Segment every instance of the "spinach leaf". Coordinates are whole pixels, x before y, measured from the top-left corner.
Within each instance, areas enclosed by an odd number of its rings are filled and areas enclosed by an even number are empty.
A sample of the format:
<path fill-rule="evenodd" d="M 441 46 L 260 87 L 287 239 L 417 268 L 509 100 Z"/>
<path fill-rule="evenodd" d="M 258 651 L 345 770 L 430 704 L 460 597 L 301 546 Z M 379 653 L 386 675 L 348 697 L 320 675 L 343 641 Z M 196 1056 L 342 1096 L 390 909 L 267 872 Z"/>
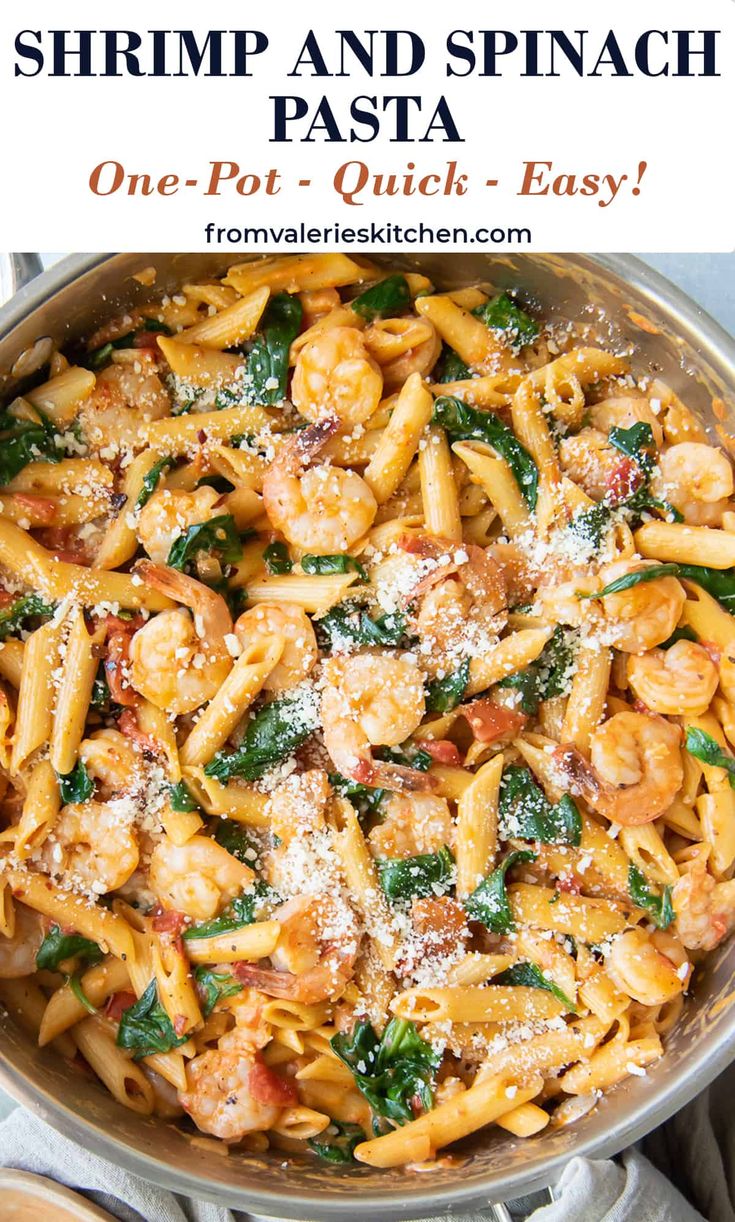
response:
<path fill-rule="evenodd" d="M 514 301 L 508 293 L 504 292 L 471 310 L 473 314 L 484 322 L 490 329 L 502 331 L 509 346 L 516 351 L 525 345 L 532 343 L 538 336 L 540 329 L 535 320 Z"/>
<path fill-rule="evenodd" d="M 428 752 L 422 749 L 413 749 L 405 750 L 395 747 L 378 747 L 373 750 L 374 759 L 389 762 L 424 772 L 428 771 L 432 763 L 432 757 Z"/>
<path fill-rule="evenodd" d="M 137 336 L 146 332 L 160 333 L 168 336 L 172 334 L 171 328 L 164 323 L 152 318 L 144 318 L 142 324 L 137 328 L 103 344 L 99 347 L 88 352 L 81 363 L 87 368 L 94 370 L 100 369 L 108 363 L 116 349 L 123 349 L 132 347 Z"/>
<path fill-rule="evenodd" d="M 78 974 L 76 972 L 68 978 L 68 983 L 72 993 L 88 1013 L 94 1015 L 98 1013 L 97 1009 L 90 1001 L 84 991 Z"/>
<path fill-rule="evenodd" d="M 418 855 L 400 859 L 385 859 L 377 863 L 381 886 L 388 899 L 392 901 L 426 897 L 446 892 L 454 876 L 454 859 L 449 849 L 444 845 L 438 853 Z"/>
<path fill-rule="evenodd" d="M 65 775 L 57 774 L 62 805 L 70 803 L 83 803 L 93 796 L 95 786 L 87 771 L 84 761 L 80 759 L 71 772 Z"/>
<path fill-rule="evenodd" d="M 353 557 L 347 554 L 319 555 L 307 554 L 302 557 L 301 566 L 304 573 L 311 575 L 356 572 L 362 581 L 367 583 L 369 579 L 367 571 L 364 566 Z"/>
<path fill-rule="evenodd" d="M 461 359 L 455 351 L 446 345 L 444 345 L 438 362 L 433 372 L 434 381 L 438 383 L 447 383 L 466 380 L 472 376 L 469 368 Z"/>
<path fill-rule="evenodd" d="M 617 427 L 611 427 L 608 436 L 609 443 L 627 456 L 633 458 L 640 467 L 644 475 L 648 477 L 653 469 L 655 448 L 652 429 L 650 424 L 640 421 L 627 428 Z"/>
<path fill-rule="evenodd" d="M 159 1000 L 156 981 L 153 979 L 137 1002 L 121 1013 L 116 1041 L 119 1047 L 134 1051 L 133 1059 L 137 1060 L 144 1056 L 156 1053 L 165 1053 L 187 1042 L 188 1035 L 177 1036 L 170 1019 Z"/>
<path fill-rule="evenodd" d="M 567 529 L 580 540 L 589 545 L 593 552 L 597 552 L 600 548 L 605 537 L 613 523 L 613 516 L 610 507 L 603 503 L 599 503 L 590 508 L 579 511 L 572 518 Z"/>
<path fill-rule="evenodd" d="M 57 463 L 64 457 L 63 451 L 56 444 L 57 434 L 51 423 L 42 418 L 40 422 L 23 421 L 4 415 L 0 428 L 0 486 L 5 486 L 25 467 L 31 462 L 41 460 Z"/>
<path fill-rule="evenodd" d="M 281 541 L 275 541 L 267 546 L 264 550 L 263 557 L 268 573 L 274 575 L 280 575 L 290 573 L 293 567 L 293 563 L 290 557 L 287 545 Z"/>
<path fill-rule="evenodd" d="M 415 1024 L 407 1020 L 393 1018 L 387 1025 L 380 1040 L 369 1021 L 358 1020 L 351 1034 L 339 1033 L 330 1040 L 334 1051 L 352 1072 L 356 1084 L 376 1114 L 400 1124 L 414 1119 L 413 1101 L 417 1096 L 426 1112 L 433 1104 L 433 1081 L 442 1057 L 419 1036 Z"/>
<path fill-rule="evenodd" d="M 520 839 L 578 846 L 581 840 L 582 825 L 581 816 L 572 798 L 566 794 L 555 804 L 551 804 L 527 767 L 512 765 L 504 770 L 500 789 L 499 806 L 499 819 L 502 838 L 507 839 Z"/>
<path fill-rule="evenodd" d="M 364 608 L 358 604 L 346 601 L 336 605 L 322 617 L 313 622 L 321 648 L 330 649 L 352 645 L 365 646 L 380 645 L 388 647 L 399 646 L 404 640 L 406 634 L 405 617 L 399 613 L 388 613 L 372 619 Z"/>
<path fill-rule="evenodd" d="M 711 735 L 701 729 L 687 726 L 685 745 L 687 752 L 707 765 L 723 768 L 727 771 L 730 785 L 735 789 L 735 758 L 721 749 L 719 745 Z"/>
<path fill-rule="evenodd" d="M 93 683 L 90 705 L 96 709 L 104 709 L 109 706 L 111 699 L 111 695 L 104 668 L 104 662 L 101 662 L 99 666 L 98 671 Z"/>
<path fill-rule="evenodd" d="M 576 637 L 574 633 L 557 626 L 538 658 L 523 670 L 510 675 L 498 682 L 497 687 L 515 689 L 520 693 L 519 702 L 521 710 L 529 716 L 534 716 L 538 710 L 539 702 L 568 693 L 573 676 Z"/>
<path fill-rule="evenodd" d="M 538 491 L 538 470 L 534 460 L 509 427 L 502 422 L 494 413 L 481 411 L 469 406 L 453 396 L 441 396 L 435 400 L 432 417 L 432 422 L 444 428 L 452 440 L 478 440 L 491 446 L 509 465 L 525 501 L 531 510 L 535 510 Z"/>
<path fill-rule="evenodd" d="M 678 576 L 680 566 L 676 562 L 656 565 L 643 569 L 628 573 L 606 585 L 602 590 L 590 593 L 577 592 L 576 597 L 581 600 L 594 599 L 600 599 L 609 595 L 625 591 L 635 586 L 670 576 Z"/>
<path fill-rule="evenodd" d="M 536 964 L 528 962 L 514 964 L 496 977 L 494 983 L 505 985 L 533 987 L 548 990 L 562 1004 L 567 1012 L 577 1013 L 575 1006 L 567 996 L 552 980 L 548 978 Z"/>
<path fill-rule="evenodd" d="M 677 569 L 677 575 L 682 578 L 687 579 L 699 585 L 722 605 L 732 614 L 735 612 L 735 568 L 719 570 L 710 567 L 685 564 L 678 564 Z"/>
<path fill-rule="evenodd" d="M 263 316 L 260 332 L 254 342 L 247 360 L 247 375 L 248 397 L 250 401 L 265 405 L 277 404 L 285 398 L 289 363 L 289 350 L 300 329 L 303 311 L 299 297 L 282 292 L 271 298 Z"/>
<path fill-rule="evenodd" d="M 509 853 L 495 870 L 482 881 L 471 895 L 465 901 L 464 906 L 469 918 L 482 922 L 493 933 L 504 934 L 510 932 L 515 928 L 506 887 L 505 877 L 508 869 L 522 862 L 529 862 L 536 859 L 536 854 L 527 850 L 517 850 Z"/>
<path fill-rule="evenodd" d="M 199 805 L 185 782 L 182 780 L 177 783 L 170 786 L 169 795 L 170 806 L 173 811 L 183 813 L 195 812 L 201 809 Z"/>
<path fill-rule="evenodd" d="M 175 459 L 171 456 L 164 456 L 155 463 L 143 477 L 142 486 L 141 490 L 136 501 L 135 509 L 140 509 L 145 506 L 156 489 L 160 479 L 164 471 L 175 465 Z"/>
<path fill-rule="evenodd" d="M 205 767 L 205 773 L 224 783 L 235 775 L 250 781 L 258 779 L 271 767 L 292 755 L 318 726 L 317 710 L 309 701 L 305 703 L 299 690 L 295 689 L 263 706 L 248 724 L 241 745 L 233 751 L 221 750 Z"/>
<path fill-rule="evenodd" d="M 344 777 L 337 773 L 329 773 L 328 777 L 330 784 L 335 791 L 348 799 L 355 808 L 361 815 L 376 811 L 385 796 L 386 791 L 381 788 L 372 788 Z"/>
<path fill-rule="evenodd" d="M 339 1122 L 333 1120 L 326 1131 L 318 1135 L 318 1138 L 309 1139 L 307 1144 L 322 1160 L 335 1164 L 344 1164 L 354 1162 L 354 1150 L 358 1144 L 366 1140 L 365 1133 L 359 1125 Z"/>
<path fill-rule="evenodd" d="M 37 617 L 49 617 L 53 612 L 55 607 L 46 603 L 38 593 L 30 593 L 21 596 L 0 610 L 0 641 L 19 632 L 25 626 L 27 621 Z"/>
<path fill-rule="evenodd" d="M 445 713 L 452 711 L 461 702 L 469 682 L 470 674 L 470 660 L 466 659 L 458 669 L 442 678 L 431 681 L 426 685 L 426 710 L 430 712 Z"/>
<path fill-rule="evenodd" d="M 268 897 L 274 894 L 269 886 L 259 879 L 251 891 L 236 897 L 220 915 L 207 921 L 189 927 L 183 934 L 184 941 L 218 936 L 254 923 L 257 919 L 256 913 Z"/>
<path fill-rule="evenodd" d="M 649 567 L 626 575 L 612 582 L 601 591 L 595 594 L 577 594 L 580 599 L 604 597 L 609 594 L 620 592 L 638 584 L 667 576 L 674 576 L 698 584 L 720 603 L 732 615 L 735 611 L 735 568 L 718 570 L 703 566 L 670 562 Z"/>
<path fill-rule="evenodd" d="M 53 924 L 45 936 L 36 955 L 36 967 L 40 970 L 58 971 L 60 963 L 73 958 L 78 958 L 88 966 L 99 962 L 103 959 L 103 953 L 95 942 L 80 935 L 63 933 L 59 925 Z"/>
<path fill-rule="evenodd" d="M 671 899 L 671 886 L 665 885 L 661 894 L 657 894 L 651 887 L 645 875 L 631 862 L 628 873 L 628 887 L 631 898 L 636 906 L 647 911 L 652 921 L 661 929 L 666 929 L 674 920 L 676 916 Z"/>
<path fill-rule="evenodd" d="M 232 515 L 223 514 L 204 522 L 193 525 L 173 543 L 168 554 L 167 565 L 182 572 L 200 551 L 218 552 L 223 563 L 228 564 L 236 563 L 242 557 L 242 547 L 236 524 Z"/>
<path fill-rule="evenodd" d="M 405 312 L 410 305 L 411 297 L 409 286 L 405 276 L 396 273 L 372 286 L 351 302 L 351 309 L 361 317 L 370 320 L 379 317 L 393 317 Z"/>
<path fill-rule="evenodd" d="M 240 992 L 243 986 L 232 974 L 224 972 L 216 972 L 210 965 L 199 965 L 194 968 L 194 975 L 199 996 L 202 1013 L 205 1018 L 209 1016 L 219 1000 L 232 996 Z"/>
<path fill-rule="evenodd" d="M 250 866 L 257 857 L 257 852 L 244 826 L 231 819 L 219 818 L 217 823 L 214 835 L 214 840 L 241 862 Z"/>

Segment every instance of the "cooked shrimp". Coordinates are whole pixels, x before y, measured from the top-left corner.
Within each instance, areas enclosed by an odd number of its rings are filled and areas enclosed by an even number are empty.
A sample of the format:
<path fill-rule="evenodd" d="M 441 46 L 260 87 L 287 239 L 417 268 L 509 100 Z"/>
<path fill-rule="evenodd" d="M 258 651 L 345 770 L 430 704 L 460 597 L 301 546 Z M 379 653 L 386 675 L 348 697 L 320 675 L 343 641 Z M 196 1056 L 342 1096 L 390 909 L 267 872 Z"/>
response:
<path fill-rule="evenodd" d="M 326 772 L 320 769 L 313 769 L 302 773 L 293 774 L 277 785 L 271 794 L 268 809 L 271 831 L 286 849 L 294 839 L 325 828 L 325 810 L 333 792 Z"/>
<path fill-rule="evenodd" d="M 667 650 L 655 649 L 641 655 L 630 655 L 627 665 L 627 677 L 633 692 L 652 712 L 668 715 L 698 715 L 706 711 L 716 691 L 719 677 L 717 668 L 707 652 L 701 645 L 687 640 L 679 640 Z"/>
<path fill-rule="evenodd" d="M 597 501 L 601 501 L 609 492 L 616 472 L 620 468 L 621 452 L 611 445 L 606 434 L 598 429 L 587 427 L 577 433 L 562 438 L 559 447 L 559 457 L 563 472 L 583 489 L 585 493 Z"/>
<path fill-rule="evenodd" d="M 260 603 L 242 614 L 235 623 L 234 631 L 244 649 L 259 637 L 280 636 L 286 642 L 277 666 L 269 674 L 264 684 L 264 690 L 276 692 L 294 687 L 311 672 L 318 658 L 318 648 L 314 629 L 307 615 L 297 604 L 284 603 Z"/>
<path fill-rule="evenodd" d="M 683 442 L 672 446 L 661 454 L 658 461 L 658 473 L 653 476 L 652 486 L 656 495 L 672 503 L 682 514 L 687 522 L 696 525 L 720 526 L 723 513 L 733 492 L 733 472 L 731 464 L 725 453 L 716 447 L 697 442 Z"/>
<path fill-rule="evenodd" d="M 691 950 L 711 951 L 735 928 L 735 880 L 717 882 L 703 867 L 694 867 L 677 881 L 672 892 L 672 899 L 676 915 L 675 927 L 684 946 Z"/>
<path fill-rule="evenodd" d="M 151 856 L 149 874 L 149 886 L 164 907 L 184 913 L 195 921 L 209 920 L 253 881 L 253 872 L 214 840 L 202 835 L 195 835 L 184 846 L 176 846 L 167 838 L 162 839 L 155 847 Z"/>
<path fill-rule="evenodd" d="M 648 399 L 641 395 L 620 395 L 605 399 L 590 408 L 590 418 L 593 426 L 607 434 L 612 427 L 628 428 L 640 421 L 650 425 L 655 445 L 659 450 L 663 443 L 663 432 L 662 427 Z"/>
<path fill-rule="evenodd" d="M 30 975 L 36 971 L 36 955 L 44 936 L 44 921 L 40 914 L 15 899 L 15 927 L 12 938 L 0 934 L 0 979 L 10 979 Z"/>
<path fill-rule="evenodd" d="M 589 805 L 613 822 L 625 826 L 637 826 L 654 820 L 671 805 L 683 781 L 683 770 L 680 751 L 681 729 L 662 718 L 635 712 L 620 712 L 611 717 L 595 730 L 591 739 L 591 765 L 573 748 L 561 746 L 553 753 L 564 774 Z"/>
<path fill-rule="evenodd" d="M 127 737 L 118 730 L 111 728 L 106 728 L 94 732 L 80 744 L 79 756 L 91 777 L 102 785 L 107 792 L 103 795 L 108 797 L 134 787 L 140 778 L 140 757 Z"/>
<path fill-rule="evenodd" d="M 130 643 L 129 681 L 132 687 L 158 708 L 179 715 L 191 712 L 214 697 L 232 667 L 233 659 L 225 640 L 232 635 L 232 620 L 224 599 L 202 583 L 175 570 L 140 560 L 135 570 L 149 585 L 190 608 L 193 615 L 180 608 L 161 611 L 137 630 Z"/>
<path fill-rule="evenodd" d="M 364 422 L 375 412 L 382 396 L 383 379 L 379 366 L 367 352 L 363 335 L 356 327 L 337 327 L 322 332 L 311 342 L 305 345 L 298 354 L 291 389 L 292 401 L 302 416 L 313 422 L 335 415 L 341 424 L 350 427 Z"/>
<path fill-rule="evenodd" d="M 103 803 L 95 801 L 69 804 L 62 809 L 38 855 L 38 859 L 53 877 L 61 877 L 75 886 L 101 895 L 119 889 L 132 876 L 139 862 L 139 845 L 126 799 L 113 799 Z"/>
<path fill-rule="evenodd" d="M 371 748 L 377 746 L 398 746 L 418 728 L 425 711 L 423 675 L 413 662 L 389 656 L 364 653 L 347 657 L 331 657 L 324 665 L 326 683 L 321 700 L 321 718 L 326 748 L 336 768 L 342 775 L 364 784 L 396 790 L 424 790 L 433 787 L 426 774 L 399 765 L 373 761 Z"/>
<path fill-rule="evenodd" d="M 332 418 L 317 423 L 296 434 L 291 444 L 284 446 L 263 479 L 263 503 L 272 527 L 283 534 L 289 543 L 306 551 L 321 554 L 345 553 L 367 533 L 377 513 L 377 502 L 367 483 L 353 471 L 323 464 L 303 470 L 307 463 L 322 447 L 335 430 L 336 420 Z"/>
<path fill-rule="evenodd" d="M 138 538 L 151 560 L 158 564 L 165 564 L 174 541 L 186 532 L 191 526 L 208 521 L 217 515 L 216 505 L 222 495 L 211 487 L 203 486 L 192 491 L 162 489 L 154 493 L 141 510 L 137 521 L 137 532 Z"/>
<path fill-rule="evenodd" d="M 507 598 L 503 571 L 499 564 L 478 545 L 470 544 L 457 545 L 448 540 L 426 536 L 406 536 L 401 543 L 404 548 L 430 565 L 428 573 L 425 564 L 420 569 L 423 575 L 408 596 L 411 600 L 420 597 L 420 606 L 416 626 L 424 668 L 431 674 L 446 670 L 449 658 L 454 668 L 458 656 L 482 653 L 495 641 L 507 618 Z"/>
<path fill-rule="evenodd" d="M 155 358 L 137 349 L 133 361 L 118 361 L 99 372 L 93 393 L 82 405 L 79 418 L 84 437 L 91 449 L 107 454 L 111 448 L 117 450 L 141 448 L 140 430 L 143 423 L 170 415 L 170 399 L 157 373 Z"/>
<path fill-rule="evenodd" d="M 368 837 L 369 846 L 376 857 L 387 858 L 404 858 L 423 854 L 436 853 L 445 845 L 452 847 L 455 840 L 455 828 L 448 803 L 444 798 L 429 794 L 393 794 L 382 802 L 381 809 L 382 821 L 372 829 Z"/>
<path fill-rule="evenodd" d="M 187 1089 L 179 1094 L 180 1102 L 199 1129 L 225 1141 L 237 1141 L 249 1133 L 267 1130 L 275 1125 L 282 1108 L 293 1103 L 296 1097 L 295 1089 L 279 1077 L 252 1053 L 231 1052 L 212 1049 L 193 1059 L 187 1066 Z"/>
<path fill-rule="evenodd" d="M 356 920 L 347 905 L 326 894 L 295 897 L 275 910 L 272 917 L 282 925 L 278 942 L 270 958 L 274 970 L 261 968 L 254 964 L 242 963 L 238 970 L 238 978 L 246 984 L 272 996 L 298 1001 L 308 1005 L 335 998 L 341 994 L 352 976 L 360 939 Z"/>
<path fill-rule="evenodd" d="M 591 595 L 630 573 L 652 568 L 652 562 L 633 559 L 621 559 L 604 566 L 596 578 L 584 575 L 540 589 L 537 602 L 541 615 L 575 627 L 585 624 L 598 626 L 606 643 L 624 652 L 640 653 L 658 646 L 672 634 L 679 620 L 686 598 L 684 588 L 675 577 L 668 576 L 644 582 L 597 600 L 579 596 Z"/>
<path fill-rule="evenodd" d="M 683 964 L 687 962 L 686 955 L 674 938 L 657 939 L 657 934 L 650 935 L 639 927 L 623 931 L 614 941 L 610 954 L 606 961 L 607 971 L 613 982 L 620 990 L 647 1007 L 662 1005 L 672 1000 L 684 991 L 689 972 L 679 974 Z"/>

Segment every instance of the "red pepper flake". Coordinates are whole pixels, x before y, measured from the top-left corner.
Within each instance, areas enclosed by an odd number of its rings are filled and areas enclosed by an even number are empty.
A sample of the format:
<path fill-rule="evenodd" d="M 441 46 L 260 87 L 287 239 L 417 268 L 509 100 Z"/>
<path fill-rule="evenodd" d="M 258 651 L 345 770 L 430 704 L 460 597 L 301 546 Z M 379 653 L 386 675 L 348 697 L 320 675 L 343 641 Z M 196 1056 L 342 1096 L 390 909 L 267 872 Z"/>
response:
<path fill-rule="evenodd" d="M 631 705 L 634 711 L 640 714 L 648 716 L 653 716 L 652 710 L 639 698 L 637 696 Z"/>
<path fill-rule="evenodd" d="M 525 725 L 527 718 L 525 714 L 498 704 L 487 697 L 461 706 L 461 714 L 465 717 L 476 740 L 483 743 L 492 742 L 510 733 L 515 734 Z"/>
<path fill-rule="evenodd" d="M 197 438 L 200 444 L 200 445 L 204 445 L 207 440 L 207 435 L 205 430 L 200 429 L 197 434 Z"/>
<path fill-rule="evenodd" d="M 558 879 L 556 884 L 558 891 L 577 895 L 581 893 L 582 889 L 582 880 L 574 874 L 571 874 Z"/>

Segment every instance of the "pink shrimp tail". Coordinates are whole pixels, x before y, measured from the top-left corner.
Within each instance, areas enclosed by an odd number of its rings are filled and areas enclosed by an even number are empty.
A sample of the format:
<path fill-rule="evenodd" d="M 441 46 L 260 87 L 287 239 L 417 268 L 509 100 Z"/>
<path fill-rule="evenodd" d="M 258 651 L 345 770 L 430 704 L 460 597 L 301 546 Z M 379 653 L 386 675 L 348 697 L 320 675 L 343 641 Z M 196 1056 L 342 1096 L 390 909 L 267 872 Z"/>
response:
<path fill-rule="evenodd" d="M 425 772 L 402 765 L 386 762 L 377 762 L 370 760 L 361 760 L 350 774 L 351 778 L 359 783 L 378 788 L 384 788 L 398 792 L 431 792 L 435 787 L 435 781 Z"/>
<path fill-rule="evenodd" d="M 233 971 L 237 979 L 246 986 L 254 988 L 269 995 L 283 999 L 293 999 L 296 994 L 299 978 L 292 973 L 260 968 L 255 964 L 245 961 L 238 961 L 233 966 Z"/>

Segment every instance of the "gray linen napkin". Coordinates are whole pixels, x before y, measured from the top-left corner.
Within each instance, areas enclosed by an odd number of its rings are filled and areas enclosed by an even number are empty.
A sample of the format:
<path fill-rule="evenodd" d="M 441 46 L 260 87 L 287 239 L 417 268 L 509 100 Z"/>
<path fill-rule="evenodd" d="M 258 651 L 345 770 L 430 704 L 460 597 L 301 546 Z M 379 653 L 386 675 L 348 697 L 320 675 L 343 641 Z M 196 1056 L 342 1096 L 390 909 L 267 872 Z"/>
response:
<path fill-rule="evenodd" d="M 233 1212 L 221 1206 L 181 1196 L 155 1186 L 84 1150 L 20 1107 L 0 1125 L 0 1165 L 45 1175 L 82 1193 L 123 1222 L 245 1222 L 248 1215 Z M 694 1210 L 671 1184 L 635 1149 L 626 1152 L 621 1165 L 610 1160 L 571 1159 L 554 1190 L 554 1202 L 531 1213 L 533 1222 L 703 1222 L 702 1215 Z M 475 1215 L 453 1215 L 457 1222 L 487 1222 L 495 1216 L 491 1206 L 487 1210 Z M 724 1213 L 708 1213 L 709 1222 L 731 1222 Z"/>

